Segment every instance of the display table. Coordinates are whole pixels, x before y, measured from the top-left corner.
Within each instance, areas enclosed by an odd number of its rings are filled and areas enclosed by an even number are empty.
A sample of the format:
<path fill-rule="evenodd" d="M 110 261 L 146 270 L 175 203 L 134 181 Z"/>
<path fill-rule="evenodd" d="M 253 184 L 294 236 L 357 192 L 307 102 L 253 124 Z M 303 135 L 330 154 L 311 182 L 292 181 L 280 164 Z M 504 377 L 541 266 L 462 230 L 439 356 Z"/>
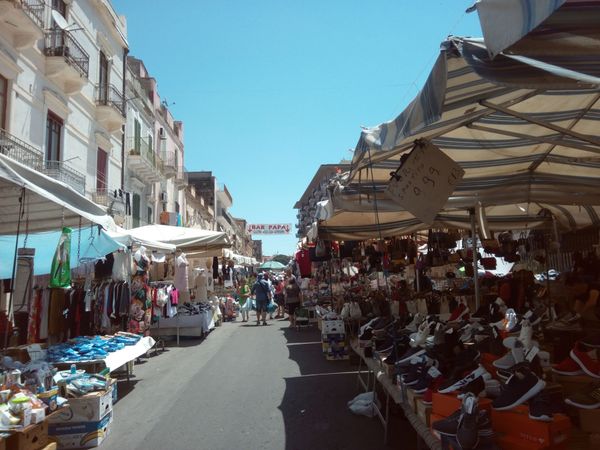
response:
<path fill-rule="evenodd" d="M 155 340 L 149 336 L 144 336 L 136 344 L 128 346 L 114 352 L 109 353 L 105 358 L 101 359 L 82 361 L 64 361 L 52 363 L 58 368 L 69 368 L 73 363 L 78 367 L 88 367 L 93 366 L 95 371 L 98 372 L 105 368 L 109 369 L 109 372 L 113 372 L 126 365 L 126 371 L 128 382 L 133 369 L 132 364 L 134 360 L 143 355 L 155 345 Z"/>
<path fill-rule="evenodd" d="M 382 409 L 375 404 L 375 410 L 384 428 L 384 444 L 387 444 L 388 436 L 389 412 L 389 405 L 390 399 L 401 407 L 407 420 L 415 430 L 420 439 L 424 442 L 427 447 L 432 450 L 442 450 L 441 442 L 432 434 L 428 428 L 413 410 L 407 402 L 406 389 L 401 386 L 393 384 L 391 379 L 385 373 L 380 363 L 372 358 L 365 357 L 364 350 L 359 347 L 358 340 L 351 340 L 351 348 L 359 355 L 360 359 L 358 371 L 358 383 L 367 391 L 371 390 L 375 391 L 378 382 L 386 394 L 385 409 Z M 366 382 L 364 376 L 364 372 L 366 372 Z"/>
<path fill-rule="evenodd" d="M 202 337 L 211 330 L 215 328 L 215 324 L 211 314 L 183 315 L 179 314 L 171 318 L 162 318 L 155 324 L 151 326 L 151 334 L 154 336 L 176 336 L 178 346 L 180 336 L 194 337 Z"/>

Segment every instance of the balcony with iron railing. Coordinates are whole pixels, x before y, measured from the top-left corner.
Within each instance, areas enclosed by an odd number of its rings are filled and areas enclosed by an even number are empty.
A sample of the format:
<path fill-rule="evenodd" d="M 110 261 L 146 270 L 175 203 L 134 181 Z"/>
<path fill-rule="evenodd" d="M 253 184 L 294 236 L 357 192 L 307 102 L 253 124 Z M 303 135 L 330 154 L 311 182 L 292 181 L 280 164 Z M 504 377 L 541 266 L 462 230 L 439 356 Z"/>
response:
<path fill-rule="evenodd" d="M 80 91 L 82 87 L 86 84 L 89 71 L 89 55 L 69 31 L 58 29 L 53 29 L 46 32 L 44 52 L 46 56 L 46 75 L 64 88 L 65 93 L 72 94 Z"/>
<path fill-rule="evenodd" d="M 54 179 L 62 182 L 68 185 L 80 194 L 85 195 L 85 183 L 86 179 L 84 174 L 72 168 L 66 161 L 47 160 L 42 163 L 40 170 L 41 172 Z"/>
<path fill-rule="evenodd" d="M 180 190 L 185 188 L 188 184 L 188 172 L 185 167 L 180 165 L 177 169 L 177 172 L 174 179 L 174 183 L 176 187 Z"/>
<path fill-rule="evenodd" d="M 45 8 L 45 3 L 41 0 L 4 0 L 0 2 L 0 21 L 10 25 L 0 27 L 0 32 L 11 39 L 14 46 L 18 51 L 34 45 L 43 35 Z"/>
<path fill-rule="evenodd" d="M 120 191 L 116 191 L 106 188 L 98 188 L 92 192 L 92 200 L 98 204 L 106 207 L 109 214 L 114 215 L 124 215 L 125 211 L 125 203 L 124 194 Z M 119 193 L 121 194 L 119 197 Z"/>
<path fill-rule="evenodd" d="M 179 165 L 179 160 L 176 153 L 173 151 L 163 151 L 161 155 L 163 163 L 163 173 L 166 178 L 172 178 L 177 176 L 180 168 Z"/>
<path fill-rule="evenodd" d="M 127 162 L 129 168 L 132 173 L 143 182 L 155 182 L 161 180 L 161 173 L 162 163 L 161 159 L 147 140 L 140 137 L 133 137 L 127 140 L 127 147 L 128 151 Z"/>
<path fill-rule="evenodd" d="M 122 125 L 125 123 L 125 100 L 123 94 L 113 85 L 103 85 L 101 84 L 96 86 L 96 96 L 95 94 L 97 108 L 96 113 L 97 120 L 111 133 L 121 130 Z"/>
<path fill-rule="evenodd" d="M 74 169 L 66 162 L 61 161 L 45 160 L 42 152 L 29 144 L 19 139 L 0 128 L 0 154 L 4 154 L 10 158 L 44 174 L 52 178 L 67 184 L 80 194 L 85 195 L 85 175 Z"/>
<path fill-rule="evenodd" d="M 13 136 L 4 130 L 0 128 L 0 154 L 5 155 L 14 160 L 34 169 L 38 170 L 41 166 L 44 160 L 44 156 L 42 152 L 29 144 Z"/>

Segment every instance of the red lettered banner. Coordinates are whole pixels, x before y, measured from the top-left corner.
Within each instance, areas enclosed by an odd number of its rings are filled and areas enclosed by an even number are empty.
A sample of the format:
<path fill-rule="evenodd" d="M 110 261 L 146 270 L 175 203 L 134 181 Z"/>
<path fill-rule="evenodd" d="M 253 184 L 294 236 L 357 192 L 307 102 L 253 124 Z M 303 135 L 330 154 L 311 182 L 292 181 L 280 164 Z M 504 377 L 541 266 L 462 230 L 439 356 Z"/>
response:
<path fill-rule="evenodd" d="M 285 223 L 286 224 L 248 224 L 247 229 L 248 233 L 253 234 L 289 234 L 293 225 Z"/>

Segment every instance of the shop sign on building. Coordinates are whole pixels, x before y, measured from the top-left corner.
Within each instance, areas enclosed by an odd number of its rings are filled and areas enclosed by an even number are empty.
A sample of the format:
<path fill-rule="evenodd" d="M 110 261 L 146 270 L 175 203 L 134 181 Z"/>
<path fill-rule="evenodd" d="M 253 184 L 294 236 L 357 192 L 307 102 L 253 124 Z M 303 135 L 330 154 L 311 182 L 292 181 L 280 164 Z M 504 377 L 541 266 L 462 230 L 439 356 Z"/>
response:
<path fill-rule="evenodd" d="M 284 224 L 248 224 L 247 229 L 248 233 L 253 234 L 290 234 L 292 226 L 286 223 Z"/>
<path fill-rule="evenodd" d="M 458 164 L 429 141 L 419 140 L 397 170 L 393 172 L 386 191 L 388 198 L 396 202 L 424 223 L 431 224 L 463 177 L 465 172 Z"/>

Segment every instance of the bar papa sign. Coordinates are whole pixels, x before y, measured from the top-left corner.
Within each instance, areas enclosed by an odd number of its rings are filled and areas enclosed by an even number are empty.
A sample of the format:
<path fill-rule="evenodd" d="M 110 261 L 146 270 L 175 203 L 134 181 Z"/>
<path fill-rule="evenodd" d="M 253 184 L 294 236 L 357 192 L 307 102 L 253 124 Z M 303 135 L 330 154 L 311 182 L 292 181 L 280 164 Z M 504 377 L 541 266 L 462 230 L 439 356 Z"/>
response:
<path fill-rule="evenodd" d="M 247 229 L 248 233 L 253 234 L 289 234 L 292 228 L 291 224 L 248 224 Z"/>

